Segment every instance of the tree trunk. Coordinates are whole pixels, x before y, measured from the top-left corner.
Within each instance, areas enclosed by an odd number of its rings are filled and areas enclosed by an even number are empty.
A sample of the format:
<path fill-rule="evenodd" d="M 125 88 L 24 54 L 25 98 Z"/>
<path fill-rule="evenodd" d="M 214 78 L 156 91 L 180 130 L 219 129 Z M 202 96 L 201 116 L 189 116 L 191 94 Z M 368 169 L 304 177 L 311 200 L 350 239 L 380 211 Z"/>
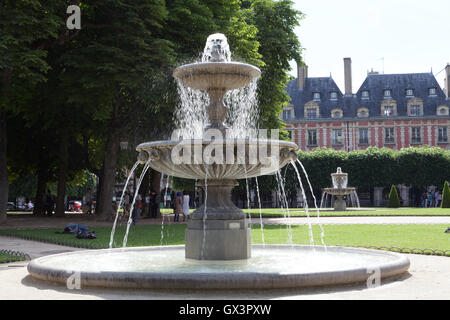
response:
<path fill-rule="evenodd" d="M 116 167 L 119 150 L 120 136 L 117 130 L 112 129 L 108 138 L 105 149 L 105 155 L 103 165 L 103 171 L 101 180 L 100 193 L 95 212 L 97 220 L 104 221 L 109 220 L 113 216 L 112 201 L 114 190 L 115 183 Z"/>
<path fill-rule="evenodd" d="M 64 130 L 61 136 L 60 149 L 59 154 L 60 158 L 59 167 L 58 179 L 57 194 L 55 214 L 58 217 L 64 217 L 65 213 L 65 203 L 66 185 L 68 166 L 69 137 L 68 136 L 67 130 Z"/>
<path fill-rule="evenodd" d="M 5 224 L 7 219 L 7 214 L 8 194 L 9 184 L 8 179 L 7 156 L 7 124 L 6 117 L 5 113 L 0 113 L 0 174 L 0 224 Z"/>
<path fill-rule="evenodd" d="M 47 182 L 47 178 L 45 174 L 41 171 L 39 172 L 38 173 L 38 177 L 36 194 L 35 199 L 35 205 L 33 211 L 33 215 L 36 216 L 43 216 L 44 214 L 44 198 Z"/>

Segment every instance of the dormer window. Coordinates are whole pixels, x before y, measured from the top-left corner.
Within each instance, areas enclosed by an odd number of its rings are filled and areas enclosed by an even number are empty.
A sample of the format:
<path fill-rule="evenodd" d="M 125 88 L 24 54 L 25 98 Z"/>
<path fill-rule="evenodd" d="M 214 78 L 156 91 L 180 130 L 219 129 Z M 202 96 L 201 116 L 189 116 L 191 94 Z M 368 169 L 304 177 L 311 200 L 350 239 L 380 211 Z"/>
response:
<path fill-rule="evenodd" d="M 307 119 L 315 119 L 319 118 L 320 114 L 319 111 L 319 107 L 318 103 L 311 101 L 307 103 L 306 103 L 304 107 L 304 118 Z"/>
<path fill-rule="evenodd" d="M 314 101 L 318 101 L 322 100 L 320 98 L 320 94 L 319 92 L 315 92 L 314 94 L 313 92 L 313 99 Z"/>
<path fill-rule="evenodd" d="M 342 118 L 343 116 L 343 112 L 342 110 L 337 108 L 338 109 L 333 109 L 331 112 L 331 117 L 334 118 Z"/>
<path fill-rule="evenodd" d="M 383 112 L 384 116 L 393 116 L 394 114 L 394 110 L 395 110 L 393 106 L 385 106 Z"/>
<path fill-rule="evenodd" d="M 384 98 L 391 98 L 391 90 L 389 89 L 385 90 L 384 91 Z"/>
<path fill-rule="evenodd" d="M 369 116 L 369 110 L 366 108 L 359 108 L 357 112 L 357 116 L 361 118 L 364 118 Z"/>
<path fill-rule="evenodd" d="M 414 96 L 414 92 L 413 89 L 407 89 L 406 92 L 406 97 L 412 97 Z"/>
<path fill-rule="evenodd" d="M 429 92 L 428 90 L 429 96 L 435 96 L 437 95 L 436 90 L 436 88 L 429 88 Z"/>
<path fill-rule="evenodd" d="M 337 100 L 337 92 L 331 92 L 330 96 L 330 100 L 335 100 L 333 101 Z"/>
<path fill-rule="evenodd" d="M 369 91 L 365 90 L 363 91 L 362 91 L 361 95 L 362 99 L 369 99 Z"/>
<path fill-rule="evenodd" d="M 438 116 L 448 116 L 449 114 L 449 108 L 446 106 L 442 106 L 438 107 L 436 112 Z"/>

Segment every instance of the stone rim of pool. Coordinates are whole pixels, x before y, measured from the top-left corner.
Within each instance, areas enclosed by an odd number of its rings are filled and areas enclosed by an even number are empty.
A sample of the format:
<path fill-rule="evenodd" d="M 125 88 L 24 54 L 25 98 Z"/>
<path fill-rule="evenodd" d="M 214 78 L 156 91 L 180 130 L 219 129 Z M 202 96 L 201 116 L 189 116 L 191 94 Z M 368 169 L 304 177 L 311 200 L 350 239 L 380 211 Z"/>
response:
<path fill-rule="evenodd" d="M 28 271 L 33 278 L 68 285 L 78 274 L 80 288 L 93 287 L 139 289 L 271 289 L 296 288 L 350 284 L 367 284 L 372 281 L 369 277 L 376 277 L 380 280 L 402 274 L 409 269 L 410 263 L 408 258 L 398 253 L 378 250 L 332 246 L 323 247 L 319 246 L 287 245 L 252 245 L 252 250 L 273 259 L 273 254 L 276 250 L 285 252 L 290 250 L 292 255 L 305 253 L 314 259 L 314 252 L 325 257 L 335 254 L 346 254 L 362 260 L 367 256 L 380 261 L 372 263 L 361 262 L 362 266 L 352 266 L 329 270 L 300 272 L 284 270 L 282 264 L 278 272 L 272 271 L 263 272 L 251 271 L 214 271 L 202 272 L 200 266 L 204 267 L 221 265 L 225 267 L 235 264 L 241 269 L 242 264 L 252 263 L 244 260 L 224 261 L 196 261 L 184 258 L 184 245 L 176 246 L 139 247 L 79 251 L 59 254 L 34 259 L 28 265 Z M 164 272 L 157 265 L 155 272 L 149 271 L 109 271 L 101 268 L 97 271 L 73 267 L 65 267 L 57 263 L 62 259 L 72 258 L 81 261 L 88 255 L 92 255 L 99 259 L 104 255 L 125 253 L 128 258 L 130 253 L 147 254 L 163 257 L 172 251 L 179 251 L 186 264 L 194 264 L 193 272 L 176 272 L 172 271 Z"/>

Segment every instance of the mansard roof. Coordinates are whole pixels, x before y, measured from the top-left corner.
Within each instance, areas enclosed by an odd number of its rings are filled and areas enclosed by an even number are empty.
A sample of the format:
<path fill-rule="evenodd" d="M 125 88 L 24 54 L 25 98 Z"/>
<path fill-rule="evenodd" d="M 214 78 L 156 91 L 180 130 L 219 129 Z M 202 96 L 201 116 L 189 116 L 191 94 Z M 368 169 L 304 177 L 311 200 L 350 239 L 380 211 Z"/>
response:
<path fill-rule="evenodd" d="M 320 100 L 317 102 L 320 107 L 320 119 L 331 118 L 331 110 L 338 108 L 343 109 L 343 118 L 356 118 L 358 109 L 362 107 L 368 108 L 370 114 L 369 118 L 380 116 L 380 112 L 381 102 L 385 99 L 384 94 L 384 90 L 391 90 L 391 98 L 397 102 L 397 116 L 402 117 L 407 116 L 407 101 L 412 98 L 406 95 L 406 89 L 412 89 L 414 97 L 423 100 L 423 110 L 424 116 L 432 116 L 436 115 L 436 107 L 443 105 L 450 106 L 450 100 L 446 98 L 444 93 L 432 73 L 413 73 L 409 74 L 368 74 L 365 80 L 356 93 L 350 96 L 344 96 L 332 78 L 328 77 L 306 78 L 304 88 L 302 89 L 298 88 L 297 79 L 288 82 L 286 90 L 292 99 L 290 103 L 294 105 L 295 119 L 304 119 L 304 105 L 313 100 L 313 95 L 315 91 L 321 93 Z M 330 99 L 330 92 L 337 92 L 337 99 L 334 101 Z M 435 88 L 437 95 L 429 96 L 429 88 Z M 361 96 L 363 91 L 369 91 L 369 99 L 365 99 Z"/>

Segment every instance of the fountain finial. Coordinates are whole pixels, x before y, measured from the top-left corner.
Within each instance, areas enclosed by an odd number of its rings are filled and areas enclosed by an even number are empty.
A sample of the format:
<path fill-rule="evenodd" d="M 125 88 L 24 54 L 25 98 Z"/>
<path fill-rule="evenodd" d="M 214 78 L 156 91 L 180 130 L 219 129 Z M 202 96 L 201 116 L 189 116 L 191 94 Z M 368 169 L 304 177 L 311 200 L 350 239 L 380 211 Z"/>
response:
<path fill-rule="evenodd" d="M 225 35 L 221 33 L 216 33 L 208 36 L 202 57 L 202 62 L 227 62 L 231 61 L 231 54 L 227 39 Z"/>

